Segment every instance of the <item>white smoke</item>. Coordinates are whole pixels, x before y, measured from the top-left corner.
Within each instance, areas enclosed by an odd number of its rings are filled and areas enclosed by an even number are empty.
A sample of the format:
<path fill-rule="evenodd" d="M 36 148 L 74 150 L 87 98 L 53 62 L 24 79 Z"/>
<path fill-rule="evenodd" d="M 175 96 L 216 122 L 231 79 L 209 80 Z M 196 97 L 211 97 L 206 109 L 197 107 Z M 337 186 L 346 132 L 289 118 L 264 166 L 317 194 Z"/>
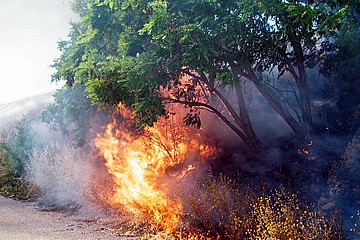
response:
<path fill-rule="evenodd" d="M 30 181 L 40 188 L 44 195 L 44 200 L 52 204 L 59 206 L 64 206 L 70 204 L 77 204 L 81 205 L 85 204 L 88 195 L 90 191 L 89 184 L 93 171 L 93 167 L 85 150 L 81 148 L 75 148 L 67 143 L 53 142 L 42 148 L 34 149 L 30 157 L 28 169 L 28 176 Z"/>

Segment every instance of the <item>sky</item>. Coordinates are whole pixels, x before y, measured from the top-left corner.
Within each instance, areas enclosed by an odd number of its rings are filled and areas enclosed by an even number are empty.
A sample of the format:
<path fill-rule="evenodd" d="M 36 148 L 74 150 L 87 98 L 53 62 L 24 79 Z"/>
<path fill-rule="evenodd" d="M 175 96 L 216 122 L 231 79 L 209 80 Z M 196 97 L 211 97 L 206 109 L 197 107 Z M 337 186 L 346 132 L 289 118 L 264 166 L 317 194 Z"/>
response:
<path fill-rule="evenodd" d="M 61 87 L 61 84 L 51 83 L 51 74 L 55 71 L 50 66 L 56 58 L 60 56 L 60 52 L 57 48 L 57 41 L 66 39 L 70 28 L 69 21 L 77 19 L 70 6 L 70 0 L 0 0 L 0 104 L 11 102 L 26 97 L 47 93 Z"/>

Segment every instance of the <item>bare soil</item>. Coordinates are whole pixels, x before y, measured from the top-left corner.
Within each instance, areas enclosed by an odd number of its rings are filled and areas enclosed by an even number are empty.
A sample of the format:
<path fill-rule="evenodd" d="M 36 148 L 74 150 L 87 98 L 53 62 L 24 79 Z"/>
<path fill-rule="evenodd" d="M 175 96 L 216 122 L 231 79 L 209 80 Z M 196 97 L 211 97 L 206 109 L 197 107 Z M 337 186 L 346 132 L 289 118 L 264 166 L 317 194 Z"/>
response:
<path fill-rule="evenodd" d="M 108 226 L 111 220 L 106 217 L 86 217 L 75 214 L 70 214 L 62 212 L 42 211 L 32 203 L 16 201 L 14 200 L 5 198 L 0 196 L 0 240 L 85 240 L 119 240 L 140 239 L 135 237 L 130 238 L 118 236 L 115 231 Z"/>

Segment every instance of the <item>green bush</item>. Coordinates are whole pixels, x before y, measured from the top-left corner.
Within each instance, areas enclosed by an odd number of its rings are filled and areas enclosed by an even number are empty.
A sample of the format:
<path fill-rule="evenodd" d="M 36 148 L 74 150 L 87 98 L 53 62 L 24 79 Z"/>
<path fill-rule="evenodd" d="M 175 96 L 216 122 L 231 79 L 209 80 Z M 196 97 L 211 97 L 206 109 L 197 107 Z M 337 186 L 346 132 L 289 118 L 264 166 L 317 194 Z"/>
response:
<path fill-rule="evenodd" d="M 26 176 L 26 166 L 29 160 L 30 153 L 36 144 L 34 139 L 36 139 L 35 134 L 31 128 L 30 124 L 30 120 L 25 116 L 21 122 L 12 130 L 8 138 L 7 144 L 4 144 L 3 147 L 9 156 L 9 160 L 13 168 L 17 175 L 22 176 Z"/>
<path fill-rule="evenodd" d="M 20 175 L 19 176 L 19 171 L 16 170 L 16 166 L 12 162 L 12 154 L 9 154 L 9 147 L 7 143 L 3 142 L 0 145 L 0 195 L 13 198 L 22 200 L 26 200 L 30 199 L 35 196 L 38 192 L 35 186 L 29 183 Z"/>
<path fill-rule="evenodd" d="M 29 160 L 29 155 L 35 145 L 35 135 L 30 126 L 30 122 L 26 116 L 11 132 L 7 140 L 1 140 L 0 145 L 0 194 L 6 197 L 10 197 L 23 200 L 28 199 L 35 196 L 38 192 L 35 186 L 26 181 L 26 170 Z"/>

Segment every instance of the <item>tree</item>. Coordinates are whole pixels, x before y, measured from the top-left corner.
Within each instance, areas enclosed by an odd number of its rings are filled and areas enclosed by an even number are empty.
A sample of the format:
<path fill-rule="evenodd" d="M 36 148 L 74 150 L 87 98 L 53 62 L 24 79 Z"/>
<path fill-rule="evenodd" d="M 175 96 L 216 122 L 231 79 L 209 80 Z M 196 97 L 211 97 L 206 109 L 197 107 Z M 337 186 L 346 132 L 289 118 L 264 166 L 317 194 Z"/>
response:
<path fill-rule="evenodd" d="M 345 0 L 343 1 L 328 1 L 335 8 L 342 8 L 346 5 L 348 5 L 349 9 L 347 13 L 348 20 L 346 25 L 338 32 L 338 36 L 331 49 L 324 59 L 321 68 L 321 72 L 330 80 L 331 91 L 324 94 L 327 98 L 332 100 L 336 104 L 336 108 L 328 109 L 331 114 L 329 118 L 329 123 L 332 128 L 333 132 L 341 133 L 349 136 L 354 134 L 360 126 L 360 104 L 360 89 L 353 86 L 358 86 L 360 78 L 360 20 L 360 1 L 353 1 Z"/>
<path fill-rule="evenodd" d="M 243 95 L 240 88 L 236 88 L 243 79 L 252 82 L 274 110 L 288 123 L 299 139 L 305 139 L 309 133 L 312 123 L 307 74 L 306 68 L 315 66 L 317 58 L 323 51 L 322 46 L 332 40 L 326 37 L 339 27 L 338 20 L 345 10 L 341 9 L 335 13 L 328 13 L 329 8 L 321 5 L 309 4 L 299 1 L 259 1 L 255 3 L 251 1 L 186 1 L 182 4 L 172 1 L 161 10 L 167 13 L 167 25 L 164 18 L 158 18 L 156 13 L 145 28 L 148 34 L 158 41 L 160 47 L 166 46 L 168 62 L 180 62 L 173 70 L 185 66 L 194 71 L 201 73 L 209 73 L 201 79 L 205 82 L 218 82 L 233 85 L 239 97 Z M 282 92 L 276 91 L 267 78 L 275 69 L 279 78 L 288 73 L 293 78 L 288 81 L 296 86 L 291 86 L 294 90 L 298 104 L 294 107 L 282 99 Z M 246 123 L 247 111 L 241 103 L 241 98 L 239 98 L 240 115 L 247 128 L 252 126 Z M 214 75 L 214 80 L 208 77 Z"/>
<path fill-rule="evenodd" d="M 196 123 L 198 118 L 197 109 L 206 109 L 213 112 L 219 117 L 251 148 L 257 148 L 260 142 L 253 129 L 244 91 L 243 84 L 252 84 L 276 112 L 281 116 L 294 132 L 298 139 L 305 141 L 312 126 L 312 120 L 306 68 L 315 66 L 326 44 L 331 44 L 331 35 L 338 28 L 346 7 L 333 11 L 326 3 L 301 1 L 252 1 L 248 0 L 236 1 L 222 1 L 218 0 L 196 1 L 192 0 L 178 1 L 157 0 L 153 1 L 135 0 L 95 0 L 88 1 L 87 8 L 77 8 L 83 10 L 80 24 L 74 24 L 70 36 L 70 40 L 59 45 L 63 55 L 53 64 L 57 71 L 54 76 L 55 80 L 65 79 L 68 85 L 76 83 L 85 83 L 94 103 L 107 106 L 115 106 L 120 102 L 134 109 L 142 124 L 152 124 L 158 116 L 166 114 L 164 103 L 180 103 L 191 107 L 192 111 L 185 120 L 186 124 Z M 179 93 L 185 86 L 178 78 L 187 75 L 193 86 L 186 90 L 194 93 L 165 96 L 160 89 L 172 88 Z M 224 87 L 230 87 L 236 93 L 237 103 L 233 104 L 221 93 Z M 224 114 L 213 102 L 215 97 L 228 112 Z M 278 89 L 279 83 L 287 83 L 287 93 Z M 199 94 L 205 97 L 201 101 L 193 94 Z M 291 76 L 286 81 L 284 76 Z"/>
<path fill-rule="evenodd" d="M 58 131 L 66 137 L 70 136 L 75 146 L 82 147 L 86 146 L 90 139 L 94 138 L 102 123 L 104 124 L 109 121 L 110 115 L 108 112 L 102 111 L 97 107 L 92 105 L 91 101 L 88 97 L 89 93 L 85 92 L 85 86 L 82 84 L 77 84 L 71 87 L 65 85 L 62 90 L 58 90 L 53 94 L 54 98 L 54 102 L 48 105 L 41 115 L 42 121 L 50 125 L 53 129 Z"/>

